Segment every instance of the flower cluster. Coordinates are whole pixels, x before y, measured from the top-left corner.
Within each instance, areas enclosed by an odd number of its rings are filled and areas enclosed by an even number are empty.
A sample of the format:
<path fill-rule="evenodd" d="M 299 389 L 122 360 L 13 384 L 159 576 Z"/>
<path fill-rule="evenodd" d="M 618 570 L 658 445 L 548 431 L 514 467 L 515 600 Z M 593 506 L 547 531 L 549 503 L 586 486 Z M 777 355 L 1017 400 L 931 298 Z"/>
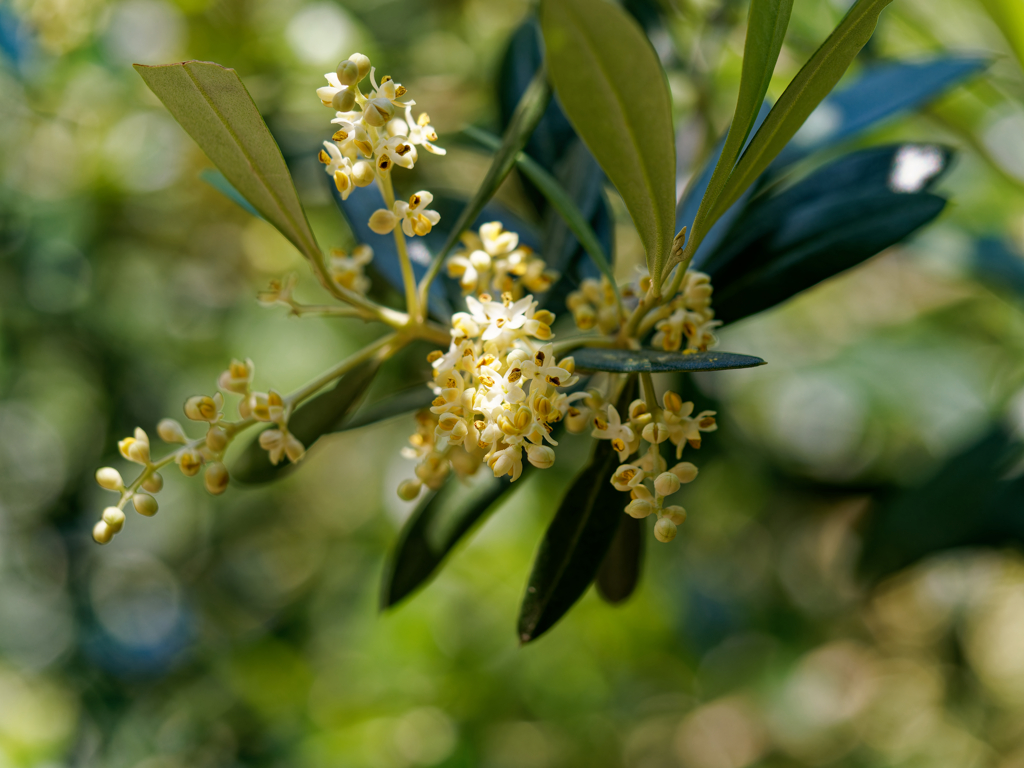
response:
<path fill-rule="evenodd" d="M 630 492 L 631 500 L 625 507 L 625 512 L 636 518 L 645 518 L 654 513 L 659 517 L 654 529 L 655 537 L 662 542 L 672 541 L 676 534 L 676 528 L 686 517 L 686 509 L 677 505 L 664 506 L 665 499 L 677 492 L 682 485 L 696 479 L 698 468 L 690 462 L 679 462 L 669 469 L 660 449 L 661 444 L 669 442 L 676 447 L 676 460 L 681 458 L 684 447 L 700 448 L 702 433 L 717 430 L 713 411 L 705 411 L 692 418 L 693 402 L 683 402 L 676 392 L 665 391 L 661 408 L 653 407 L 643 399 L 632 400 L 628 409 L 627 420 L 623 421 L 615 406 L 611 403 L 598 408 L 594 416 L 592 436 L 598 439 L 609 439 L 621 463 L 610 479 L 617 490 Z M 648 444 L 646 450 L 641 451 L 642 443 Z"/>
<path fill-rule="evenodd" d="M 356 53 L 338 65 L 336 71 L 325 75 L 329 85 L 317 89 L 317 95 L 323 104 L 336 112 L 332 122 L 337 128 L 318 155 L 344 201 L 358 187 L 365 187 L 378 180 L 389 208 L 376 211 L 370 221 L 371 228 L 380 235 L 392 232 L 399 223 L 406 236 L 426 235 L 437 222 L 440 215 L 427 209 L 433 195 L 423 190 L 413 195 L 408 202 L 391 200 L 390 173 L 394 167 L 412 169 L 418 158 L 417 146 L 440 156 L 446 152 L 434 143 L 438 138 L 427 114 L 422 112 L 415 120 L 412 113 L 413 100 L 402 100 L 408 90 L 389 76 L 383 76 L 378 84 L 375 69 L 366 55 Z M 359 84 L 369 75 L 371 89 L 364 95 Z"/>
<path fill-rule="evenodd" d="M 287 423 L 291 407 L 275 390 L 265 393 L 250 390 L 255 368 L 252 361 L 234 360 L 218 379 L 218 392 L 212 396 L 198 395 L 188 398 L 182 408 L 189 421 L 204 423 L 207 429 L 201 438 L 192 439 L 188 437 L 182 424 L 171 418 L 162 419 L 157 426 L 157 433 L 163 442 L 182 446 L 157 461 L 152 458 L 149 437 L 143 429 L 137 427 L 133 435 L 118 442 L 118 450 L 124 458 L 143 467 L 141 474 L 130 484 L 125 484 L 120 473 L 113 467 L 102 467 L 96 474 L 98 485 L 121 495 L 117 505 L 106 508 L 93 530 L 93 538 L 103 545 L 123 528 L 125 521 L 124 509 L 130 500 L 140 514 L 151 517 L 158 512 L 158 504 L 153 495 L 163 488 L 163 479 L 159 470 L 173 462 L 185 476 L 196 476 L 204 467 L 204 485 L 209 493 L 219 495 L 226 491 L 230 478 L 222 457 L 237 432 L 255 422 L 272 422 L 276 427 L 264 431 L 259 438 L 260 445 L 268 451 L 271 462 L 277 464 L 285 455 L 293 462 L 299 461 L 305 453 L 304 445 L 288 432 Z M 239 421 L 229 422 L 224 415 L 224 393 L 241 395 L 237 406 Z"/>
<path fill-rule="evenodd" d="M 564 418 L 573 401 L 585 397 L 586 393 L 567 394 L 564 390 L 578 381 L 572 357 L 557 361 L 551 344 L 538 344 L 551 339 L 553 314 L 539 309 L 531 294 L 515 301 L 508 292 L 495 302 L 489 294 L 466 298 L 468 310 L 452 317 L 451 341 L 448 352 L 436 351 L 429 356 L 433 369 L 435 399 L 429 410 L 418 414 L 418 428 L 403 455 L 418 460 L 416 479 L 402 483 L 398 493 L 405 499 L 415 498 L 423 485 L 438 489 L 453 468 L 461 477 L 472 474 L 485 463 L 497 478 L 508 474 L 513 482 L 521 476 L 524 458 L 535 467 L 548 468 L 555 463 L 553 427 Z"/>
<path fill-rule="evenodd" d="M 712 331 L 723 323 L 714 319 L 714 312 L 711 308 L 712 287 L 708 275 L 695 271 L 688 271 L 684 277 L 681 290 L 668 305 L 655 315 L 658 319 L 654 327 L 656 332 L 652 340 L 652 345 L 667 351 L 679 351 L 685 338 L 687 351 L 705 351 L 717 344 L 717 339 Z"/>
<path fill-rule="evenodd" d="M 501 222 L 496 221 L 485 224 L 479 228 L 478 233 L 467 231 L 461 237 L 463 250 L 455 252 L 446 262 L 448 276 L 458 280 L 464 294 L 485 293 L 492 290 L 500 294 L 511 293 L 514 298 L 519 299 L 524 292 L 545 293 L 559 276 L 556 272 L 548 269 L 545 261 L 536 255 L 530 247 L 521 244 L 518 233 L 505 230 Z"/>
<path fill-rule="evenodd" d="M 603 333 L 614 333 L 619 327 L 619 309 L 616 302 L 614 288 L 606 277 L 599 279 L 587 278 L 582 281 L 578 290 L 572 292 L 567 296 L 566 304 L 572 313 L 575 323 L 580 330 L 590 330 L 596 327 Z"/>

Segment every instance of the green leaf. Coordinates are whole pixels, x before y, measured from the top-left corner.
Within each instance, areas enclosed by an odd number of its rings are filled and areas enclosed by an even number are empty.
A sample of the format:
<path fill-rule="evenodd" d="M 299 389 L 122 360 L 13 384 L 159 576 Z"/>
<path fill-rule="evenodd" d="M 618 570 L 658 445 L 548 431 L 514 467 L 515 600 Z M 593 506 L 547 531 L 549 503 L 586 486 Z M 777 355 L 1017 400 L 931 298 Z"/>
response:
<path fill-rule="evenodd" d="M 346 431 L 359 428 L 414 411 L 429 407 L 436 396 L 432 392 L 424 383 L 389 395 L 373 402 L 366 403 L 344 420 L 338 431 Z"/>
<path fill-rule="evenodd" d="M 598 572 L 596 580 L 597 591 L 604 600 L 611 604 L 621 603 L 631 596 L 640 580 L 642 569 L 646 528 L 644 521 L 627 515 L 622 515 L 615 536 Z"/>
<path fill-rule="evenodd" d="M 381 608 L 388 608 L 398 603 L 422 586 L 434 575 L 452 549 L 504 495 L 516 487 L 506 478 L 496 478 L 483 468 L 467 485 L 451 477 L 439 492 L 427 495 L 403 527 L 398 543 L 386 562 L 381 595 Z"/>
<path fill-rule="evenodd" d="M 740 85 L 735 112 L 724 146 L 707 189 L 701 201 L 690 236 L 694 242 L 691 250 L 701 243 L 710 226 L 706 221 L 726 184 L 758 116 L 780 53 L 790 17 L 793 0 L 752 0 L 749 14 Z"/>
<path fill-rule="evenodd" d="M 434 257 L 421 285 L 421 294 L 425 294 L 447 256 L 458 242 L 463 232 L 472 224 L 515 165 L 516 157 L 524 147 L 544 113 L 551 96 L 550 88 L 547 82 L 545 71 L 540 69 L 524 93 L 512 117 L 485 177 L 474 196 L 466 205 L 442 248 Z"/>
<path fill-rule="evenodd" d="M 617 283 L 606 254 L 596 234 L 568 193 L 550 173 L 524 152 L 519 152 L 515 157 L 515 163 L 524 176 L 531 180 L 560 215 L 569 229 L 591 257 L 595 264 L 608 279 L 617 292 Z M 483 146 L 496 150 L 500 145 L 500 140 L 492 134 L 474 127 L 469 127 L 464 130 L 465 135 Z"/>
<path fill-rule="evenodd" d="M 762 124 L 737 164 L 708 218 L 708 228 L 726 211 L 761 174 L 792 138 L 821 101 L 828 95 L 874 32 L 880 12 L 893 0 L 857 0 L 844 19 L 794 78 Z"/>
<path fill-rule="evenodd" d="M 382 360 L 374 357 L 351 370 L 340 378 L 334 388 L 319 395 L 295 410 L 288 422 L 289 431 L 309 449 L 321 436 L 338 430 L 357 406 L 379 370 Z M 231 477 L 243 483 L 262 483 L 278 479 L 296 466 L 286 462 L 274 465 L 270 462 L 268 452 L 259 446 L 258 438 L 248 445 L 231 470 Z"/>
<path fill-rule="evenodd" d="M 981 0 L 983 6 L 1006 39 L 1021 65 L 1024 69 L 1024 4 L 1019 0 Z"/>
<path fill-rule="evenodd" d="M 632 350 L 584 347 L 573 351 L 572 356 L 577 370 L 616 372 L 616 373 L 685 371 L 690 372 L 722 370 L 753 367 L 766 364 L 764 360 L 752 356 L 718 351 L 696 352 L 691 354 L 648 349 Z"/>
<path fill-rule="evenodd" d="M 670 97 L 666 79 L 656 54 L 638 23 L 624 9 L 605 0 L 542 0 L 541 21 L 551 79 L 560 102 L 570 122 L 622 196 L 646 250 L 648 270 L 656 285 L 661 284 L 662 272 L 672 248 L 674 233 L 675 193 L 675 150 Z"/>
<path fill-rule="evenodd" d="M 298 198 L 293 181 L 280 150 L 253 101 L 235 71 L 212 62 L 188 61 L 181 63 L 157 66 L 133 65 L 145 82 L 224 175 L 228 183 L 244 197 L 260 215 L 272 224 L 308 258 L 315 262 L 323 258 Z"/>
<path fill-rule="evenodd" d="M 203 169 L 199 174 L 199 178 L 228 198 L 248 213 L 258 218 L 262 218 L 259 213 L 227 180 L 222 173 L 214 169 Z"/>
<path fill-rule="evenodd" d="M 609 440 L 598 440 L 590 462 L 576 478 L 563 499 L 539 547 L 521 606 L 518 624 L 519 640 L 524 644 L 537 638 L 558 621 L 576 602 L 593 582 L 618 530 L 620 520 L 629 501 L 629 494 L 618 491 L 609 482 L 619 458 Z M 636 377 L 631 377 L 618 399 L 618 410 L 623 413 L 635 394 Z"/>

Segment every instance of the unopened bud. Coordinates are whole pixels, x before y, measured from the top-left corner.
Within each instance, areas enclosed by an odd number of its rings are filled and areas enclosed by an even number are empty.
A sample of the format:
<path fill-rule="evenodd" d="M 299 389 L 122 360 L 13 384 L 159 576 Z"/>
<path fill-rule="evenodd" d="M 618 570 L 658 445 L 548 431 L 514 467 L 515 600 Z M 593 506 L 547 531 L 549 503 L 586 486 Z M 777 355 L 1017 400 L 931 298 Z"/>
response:
<path fill-rule="evenodd" d="M 229 474 L 227 469 L 223 463 L 219 462 L 213 462 L 208 465 L 204 475 L 204 483 L 208 492 L 214 495 L 220 495 L 226 490 L 229 482 Z"/>
<path fill-rule="evenodd" d="M 218 409 L 217 404 L 214 399 L 208 396 L 194 396 L 187 399 L 184 408 L 185 415 L 191 420 L 198 421 L 215 421 L 218 415 Z"/>
<path fill-rule="evenodd" d="M 142 484 L 143 489 L 151 493 L 156 493 L 162 490 L 163 486 L 163 477 L 157 472 L 155 472 L 147 478 Z"/>
<path fill-rule="evenodd" d="M 677 476 L 682 484 L 691 482 L 697 477 L 698 471 L 697 466 L 689 462 L 680 462 L 669 471 Z"/>
<path fill-rule="evenodd" d="M 132 461 L 141 464 L 148 464 L 150 457 L 150 447 L 148 443 L 135 440 L 127 446 L 127 458 Z"/>
<path fill-rule="evenodd" d="M 119 507 L 112 506 L 106 508 L 102 515 L 102 520 L 109 528 L 115 534 L 121 531 L 124 525 L 125 519 L 124 513 Z"/>
<path fill-rule="evenodd" d="M 680 411 L 682 407 L 682 399 L 678 394 L 672 391 L 666 391 L 663 395 L 663 403 L 665 410 L 675 414 Z"/>
<path fill-rule="evenodd" d="M 101 520 L 94 527 L 92 533 L 94 540 L 101 545 L 109 543 L 115 534 L 106 523 Z"/>
<path fill-rule="evenodd" d="M 226 431 L 222 427 L 213 426 L 208 431 L 206 437 L 206 444 L 209 449 L 215 453 L 219 453 L 228 445 L 228 436 Z"/>
<path fill-rule="evenodd" d="M 346 60 L 339 63 L 336 69 L 336 74 L 341 85 L 344 86 L 350 86 L 357 82 L 360 78 L 359 69 L 356 63 L 350 60 Z"/>
<path fill-rule="evenodd" d="M 665 472 L 657 476 L 654 482 L 656 493 L 663 497 L 667 497 L 678 491 L 680 486 L 680 480 L 673 472 Z"/>
<path fill-rule="evenodd" d="M 686 511 L 683 507 L 676 505 L 665 507 L 662 511 L 663 516 L 669 519 L 676 525 L 682 524 L 686 519 L 687 515 Z"/>
<path fill-rule="evenodd" d="M 365 187 L 373 183 L 376 177 L 376 173 L 372 164 L 364 160 L 359 160 L 353 165 L 351 175 L 353 181 L 357 187 Z"/>
<path fill-rule="evenodd" d="M 332 98 L 331 107 L 337 111 L 342 112 L 351 112 L 355 104 L 355 94 L 350 88 L 345 88 L 336 92 Z"/>
<path fill-rule="evenodd" d="M 135 493 L 132 498 L 133 504 L 138 513 L 148 517 L 154 516 L 158 510 L 158 504 L 155 498 L 147 494 Z"/>
<path fill-rule="evenodd" d="M 662 517 L 655 525 L 654 530 L 654 534 L 658 541 L 665 543 L 669 542 L 675 538 L 677 531 L 676 524 L 666 517 Z"/>
<path fill-rule="evenodd" d="M 544 445 L 532 445 L 527 448 L 528 461 L 534 466 L 541 469 L 551 468 L 555 461 L 555 455 L 554 451 L 551 447 Z"/>
<path fill-rule="evenodd" d="M 668 439 L 669 435 L 667 427 L 660 422 L 648 423 L 643 429 L 642 434 L 643 439 L 650 443 L 657 445 L 664 442 Z"/>
<path fill-rule="evenodd" d="M 360 53 L 354 53 L 349 57 L 348 61 L 354 64 L 357 69 L 357 82 L 361 81 L 370 71 L 371 65 L 370 59 L 366 56 Z"/>
<path fill-rule="evenodd" d="M 395 227 L 398 219 L 392 211 L 385 209 L 379 209 L 372 214 L 368 222 L 369 228 L 377 234 L 382 235 L 390 233 Z"/>
<path fill-rule="evenodd" d="M 116 491 L 120 491 L 124 489 L 123 479 L 118 471 L 111 467 L 105 467 L 100 469 L 96 473 L 96 479 L 99 485 L 107 490 Z"/>
<path fill-rule="evenodd" d="M 654 512 L 655 508 L 651 502 L 644 499 L 633 499 L 625 508 L 625 512 L 632 517 L 639 519 L 645 518 Z"/>
<path fill-rule="evenodd" d="M 418 480 L 408 479 L 401 482 L 398 487 L 397 492 L 399 498 L 405 501 L 411 501 L 417 498 L 420 492 L 422 485 Z"/>
<path fill-rule="evenodd" d="M 188 439 L 180 423 L 173 419 L 169 418 L 165 418 L 160 421 L 157 427 L 157 431 L 161 439 L 169 443 L 185 443 Z"/>
<path fill-rule="evenodd" d="M 181 471 L 184 475 L 190 477 L 196 475 L 199 471 L 203 462 L 203 458 L 199 453 L 194 450 L 185 450 L 178 456 L 178 464 Z"/>

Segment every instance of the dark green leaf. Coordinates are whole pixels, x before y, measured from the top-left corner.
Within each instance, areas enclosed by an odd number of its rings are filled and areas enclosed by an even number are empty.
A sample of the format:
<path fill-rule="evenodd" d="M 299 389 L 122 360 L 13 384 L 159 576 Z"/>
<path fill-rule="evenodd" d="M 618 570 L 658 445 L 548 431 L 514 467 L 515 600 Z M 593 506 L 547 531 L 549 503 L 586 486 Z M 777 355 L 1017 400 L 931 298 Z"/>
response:
<path fill-rule="evenodd" d="M 589 464 L 576 478 L 563 499 L 540 545 L 530 576 L 520 611 L 518 633 L 522 643 L 530 642 L 545 632 L 573 606 L 594 580 L 618 530 L 619 521 L 629 500 L 629 494 L 618 491 L 610 484 L 610 478 L 618 462 L 618 457 L 609 440 L 598 440 Z M 624 412 L 635 392 L 635 377 L 631 377 L 618 400 L 619 411 Z"/>
<path fill-rule="evenodd" d="M 362 406 L 345 420 L 338 431 L 348 431 L 372 424 L 404 414 L 430 407 L 432 400 L 436 397 L 424 383 L 387 396 L 373 402 L 367 403 Z"/>
<path fill-rule="evenodd" d="M 670 254 L 674 235 L 675 153 L 670 96 L 665 76 L 656 54 L 638 23 L 620 7 L 604 0 L 542 0 L 541 21 L 551 79 L 566 115 L 624 200 L 646 250 L 649 274 L 660 285 L 663 267 Z"/>
<path fill-rule="evenodd" d="M 689 236 L 697 245 L 703 240 L 714 220 L 709 218 L 721 193 L 725 187 L 758 116 L 780 53 L 790 17 L 793 0 L 752 0 L 750 6 L 740 85 L 734 116 L 718 161 L 703 197 Z"/>
<path fill-rule="evenodd" d="M 641 576 L 645 541 L 647 532 L 644 521 L 624 514 L 620 518 L 619 527 L 597 574 L 596 585 L 598 592 L 605 601 L 611 604 L 621 603 L 631 596 L 639 582 Z"/>
<path fill-rule="evenodd" d="M 235 189 L 309 259 L 318 263 L 322 256 L 297 195 L 293 181 L 277 144 L 235 70 L 211 62 L 189 61 L 181 63 L 158 66 L 133 65 L 146 83 L 223 174 L 229 184 Z"/>
<path fill-rule="evenodd" d="M 930 480 L 918 487 L 895 492 L 881 498 L 865 526 L 859 566 L 861 574 L 874 581 L 903 569 L 933 554 L 957 548 L 983 546 L 1024 548 L 1024 480 L 1018 474 L 1008 480 L 1007 473 L 1020 459 L 1022 447 L 1018 440 L 997 428 L 944 464 Z"/>
<path fill-rule="evenodd" d="M 339 429 L 347 417 L 358 405 L 381 365 L 381 360 L 375 357 L 351 370 L 340 378 L 334 388 L 319 395 L 295 410 L 288 423 L 289 431 L 309 449 L 321 436 Z M 231 477 L 243 483 L 261 483 L 277 479 L 294 466 L 284 461 L 276 466 L 270 462 L 268 452 L 259 446 L 258 438 L 248 445 L 231 470 Z"/>
<path fill-rule="evenodd" d="M 754 367 L 765 364 L 764 360 L 751 356 L 717 351 L 697 352 L 690 354 L 649 349 L 629 350 L 592 347 L 582 347 L 571 352 L 577 369 L 587 371 L 602 371 L 622 373 L 686 371 L 690 372 L 709 371 Z"/>
<path fill-rule="evenodd" d="M 893 0 L 857 0 L 844 19 L 795 77 L 773 108 L 742 155 L 708 219 L 710 225 L 734 203 L 763 172 L 788 143 L 821 101 L 827 96 L 873 33 L 880 13 Z"/>
<path fill-rule="evenodd" d="M 388 608 L 398 603 L 426 583 L 435 573 L 453 548 L 485 515 L 501 497 L 516 487 L 506 478 L 495 478 L 483 467 L 467 485 L 452 477 L 439 492 L 427 495 L 403 527 L 396 546 L 386 562 L 381 597 L 381 608 Z"/>

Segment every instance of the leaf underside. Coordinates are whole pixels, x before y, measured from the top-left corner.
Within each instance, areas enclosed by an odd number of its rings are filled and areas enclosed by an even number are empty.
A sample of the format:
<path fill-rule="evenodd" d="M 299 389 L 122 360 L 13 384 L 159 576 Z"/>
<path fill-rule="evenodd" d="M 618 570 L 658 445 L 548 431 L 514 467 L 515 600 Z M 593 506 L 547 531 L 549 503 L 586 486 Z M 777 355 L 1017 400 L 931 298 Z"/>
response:
<path fill-rule="evenodd" d="M 711 371 L 753 367 L 765 364 L 764 360 L 753 356 L 717 351 L 697 352 L 690 354 L 649 349 L 631 350 L 585 347 L 572 351 L 577 370 L 600 371 L 621 373 L 644 372 L 652 373 L 659 372 L 684 371 L 690 372 Z"/>

